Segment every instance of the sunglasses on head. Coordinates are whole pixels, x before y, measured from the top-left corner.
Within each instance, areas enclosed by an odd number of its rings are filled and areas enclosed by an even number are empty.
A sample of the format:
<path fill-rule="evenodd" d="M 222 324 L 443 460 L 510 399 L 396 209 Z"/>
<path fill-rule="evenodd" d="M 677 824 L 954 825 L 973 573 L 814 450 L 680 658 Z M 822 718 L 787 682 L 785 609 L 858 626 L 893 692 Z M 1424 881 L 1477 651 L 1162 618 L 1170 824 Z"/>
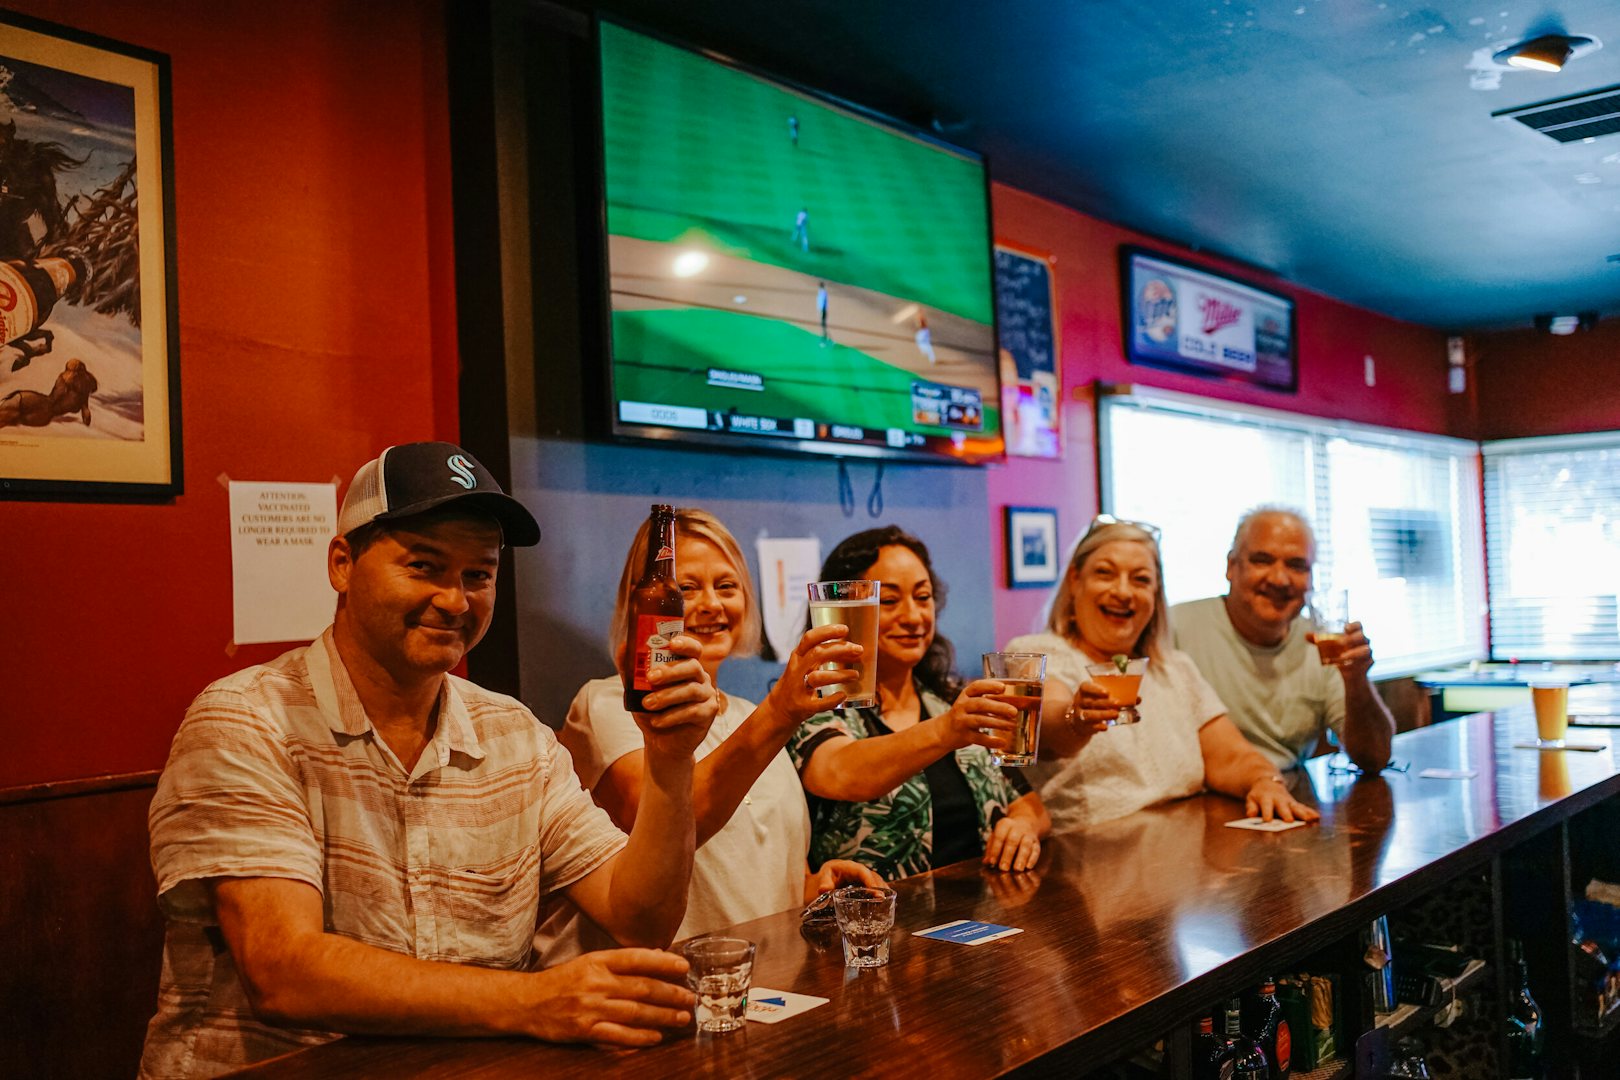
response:
<path fill-rule="evenodd" d="M 1089 535 L 1100 528 L 1113 525 L 1122 525 L 1135 527 L 1147 533 L 1157 543 L 1161 536 L 1161 530 L 1159 526 L 1146 522 L 1121 518 L 1104 513 L 1095 516 L 1088 527 L 1085 536 Z"/>

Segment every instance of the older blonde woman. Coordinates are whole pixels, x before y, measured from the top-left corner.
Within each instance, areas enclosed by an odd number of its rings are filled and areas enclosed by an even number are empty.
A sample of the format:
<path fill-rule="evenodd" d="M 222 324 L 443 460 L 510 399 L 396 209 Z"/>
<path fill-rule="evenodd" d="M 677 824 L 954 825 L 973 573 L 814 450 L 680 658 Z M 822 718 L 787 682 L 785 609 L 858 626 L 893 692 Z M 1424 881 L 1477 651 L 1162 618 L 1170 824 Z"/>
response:
<path fill-rule="evenodd" d="M 847 641 L 847 627 L 830 626 L 809 630 L 786 661 L 786 669 L 761 705 L 721 692 L 721 710 L 698 751 L 693 787 L 697 845 L 686 916 L 678 934 L 689 937 L 795 907 L 844 881 L 880 884 L 878 877 L 857 863 L 829 860 L 811 872 L 805 862 L 811 836 L 806 802 L 795 768 L 782 748 L 801 722 L 844 697 L 816 697 L 817 689 L 854 676 L 849 670 L 819 671 L 823 663 L 848 664 L 860 656 L 860 647 Z M 678 583 L 685 598 L 685 634 L 702 643 L 700 661 L 712 682 L 726 658 L 757 651 L 761 635 L 757 601 L 745 559 L 734 537 L 718 519 L 701 509 L 676 510 L 676 566 Z M 643 735 L 622 705 L 623 683 L 617 675 L 587 682 L 576 695 L 559 738 L 572 755 L 581 782 L 621 828 L 628 830 L 636 819 L 645 772 Z M 647 556 L 648 526 L 645 522 L 630 548 L 620 582 L 611 632 L 613 654 L 619 656 L 629 631 L 629 595 Z"/>
<path fill-rule="evenodd" d="M 1318 813 L 1291 797 L 1275 767 L 1244 738 L 1227 716 L 1224 706 L 1187 655 L 1172 648 L 1156 528 L 1100 516 L 1077 544 L 1052 598 L 1047 631 L 1014 639 L 1006 648 L 1048 654 L 1047 676 L 1077 688 L 1087 680 L 1087 664 L 1107 662 L 1120 655 L 1149 659 L 1141 688 L 1140 723 L 1110 728 L 1083 720 L 1076 722 L 1080 750 L 1063 761 L 1031 769 L 1056 827 L 1076 827 L 1121 817 L 1153 804 L 1210 789 L 1245 800 L 1248 814 L 1287 820 L 1314 820 Z"/>

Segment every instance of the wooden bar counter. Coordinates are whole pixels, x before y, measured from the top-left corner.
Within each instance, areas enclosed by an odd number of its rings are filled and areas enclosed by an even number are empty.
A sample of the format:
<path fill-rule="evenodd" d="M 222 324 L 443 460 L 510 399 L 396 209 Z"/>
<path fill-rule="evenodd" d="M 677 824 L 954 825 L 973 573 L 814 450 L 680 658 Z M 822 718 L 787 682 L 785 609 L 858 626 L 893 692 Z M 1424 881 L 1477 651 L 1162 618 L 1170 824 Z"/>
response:
<path fill-rule="evenodd" d="M 1608 730 L 1572 729 L 1570 740 L 1603 745 L 1597 752 L 1540 752 L 1514 746 L 1535 736 L 1531 713 L 1526 709 L 1467 717 L 1397 736 L 1394 759 L 1409 768 L 1368 779 L 1331 772 L 1320 758 L 1297 776 L 1298 794 L 1322 809 L 1320 824 L 1275 834 L 1225 828 L 1244 808 L 1221 796 L 1199 796 L 1050 840 L 1034 872 L 1000 875 L 966 862 L 901 882 L 890 966 L 861 972 L 845 970 L 835 930 L 813 941 L 802 934 L 797 911 L 742 924 L 734 932 L 759 943 L 754 985 L 827 997 L 831 1003 L 776 1025 L 752 1023 L 727 1036 L 683 1034 L 653 1049 L 617 1053 L 520 1041 L 350 1038 L 261 1064 L 246 1072 L 254 1077 L 504 1076 L 518 1073 L 562 1077 L 711 1075 L 733 1077 L 989 1077 L 1013 1073 L 1074 1075 L 1114 1061 L 1184 1026 L 1218 1001 L 1357 931 L 1378 916 L 1433 891 L 1544 833 L 1565 837 L 1564 821 L 1620 793 L 1620 776 Z M 912 937 L 909 933 L 962 917 L 1019 926 L 1024 933 L 976 948 Z M 1423 778 L 1425 768 L 1478 770 L 1471 780 Z"/>

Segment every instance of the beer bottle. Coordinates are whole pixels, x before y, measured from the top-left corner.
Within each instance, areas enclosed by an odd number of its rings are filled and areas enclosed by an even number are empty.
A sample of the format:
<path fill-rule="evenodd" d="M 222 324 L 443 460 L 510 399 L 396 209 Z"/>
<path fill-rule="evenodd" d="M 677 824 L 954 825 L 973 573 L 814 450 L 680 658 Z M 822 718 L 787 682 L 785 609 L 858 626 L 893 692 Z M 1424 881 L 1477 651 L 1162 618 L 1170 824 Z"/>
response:
<path fill-rule="evenodd" d="M 642 573 L 629 597 L 629 663 L 625 678 L 624 707 L 631 712 L 644 711 L 642 701 L 653 688 L 646 678 L 653 665 L 672 662 L 675 658 L 668 650 L 669 639 L 684 629 L 684 600 L 677 582 L 675 566 L 675 520 L 672 506 L 656 503 L 652 508 L 648 526 L 646 559 Z"/>
<path fill-rule="evenodd" d="M 1226 1033 L 1233 1047 L 1232 1062 L 1232 1080 L 1268 1080 L 1269 1074 L 1268 1062 L 1264 1053 L 1257 1044 L 1243 1035 L 1241 1023 L 1241 1003 L 1239 998 L 1231 998 L 1226 1011 Z"/>
<path fill-rule="evenodd" d="M 1258 995 L 1252 1002 L 1244 1022 L 1245 1034 L 1260 1047 L 1268 1060 L 1270 1080 L 1287 1080 L 1291 1070 L 1291 1034 L 1280 1003 L 1276 996 L 1275 980 L 1268 979 L 1263 982 Z"/>
<path fill-rule="evenodd" d="M 0 345 L 7 345 L 29 334 L 43 323 L 61 296 L 76 282 L 86 276 L 79 262 L 65 258 L 50 257 L 31 260 L 11 260 L 0 262 Z"/>
<path fill-rule="evenodd" d="M 1232 1080 L 1233 1070 L 1232 1048 L 1225 1039 L 1214 1032 L 1214 1021 L 1212 1016 L 1205 1016 L 1199 1020 L 1199 1032 L 1195 1038 L 1193 1051 L 1192 1070 L 1193 1080 Z"/>

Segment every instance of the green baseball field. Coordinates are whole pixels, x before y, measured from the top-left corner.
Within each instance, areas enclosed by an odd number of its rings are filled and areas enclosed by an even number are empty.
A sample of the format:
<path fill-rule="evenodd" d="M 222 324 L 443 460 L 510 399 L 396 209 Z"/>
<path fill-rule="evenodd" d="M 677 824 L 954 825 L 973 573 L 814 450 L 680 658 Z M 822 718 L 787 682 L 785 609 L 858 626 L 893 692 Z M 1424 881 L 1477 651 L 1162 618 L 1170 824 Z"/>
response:
<path fill-rule="evenodd" d="M 986 199 L 980 165 L 709 60 L 603 22 L 603 86 L 616 397 L 632 400 L 946 435 L 963 429 L 917 423 L 912 412 L 911 384 L 919 380 L 979 391 L 983 404 L 983 430 L 965 433 L 976 440 L 999 436 Z M 757 373 L 764 389 L 748 390 L 711 385 L 711 369 Z"/>

